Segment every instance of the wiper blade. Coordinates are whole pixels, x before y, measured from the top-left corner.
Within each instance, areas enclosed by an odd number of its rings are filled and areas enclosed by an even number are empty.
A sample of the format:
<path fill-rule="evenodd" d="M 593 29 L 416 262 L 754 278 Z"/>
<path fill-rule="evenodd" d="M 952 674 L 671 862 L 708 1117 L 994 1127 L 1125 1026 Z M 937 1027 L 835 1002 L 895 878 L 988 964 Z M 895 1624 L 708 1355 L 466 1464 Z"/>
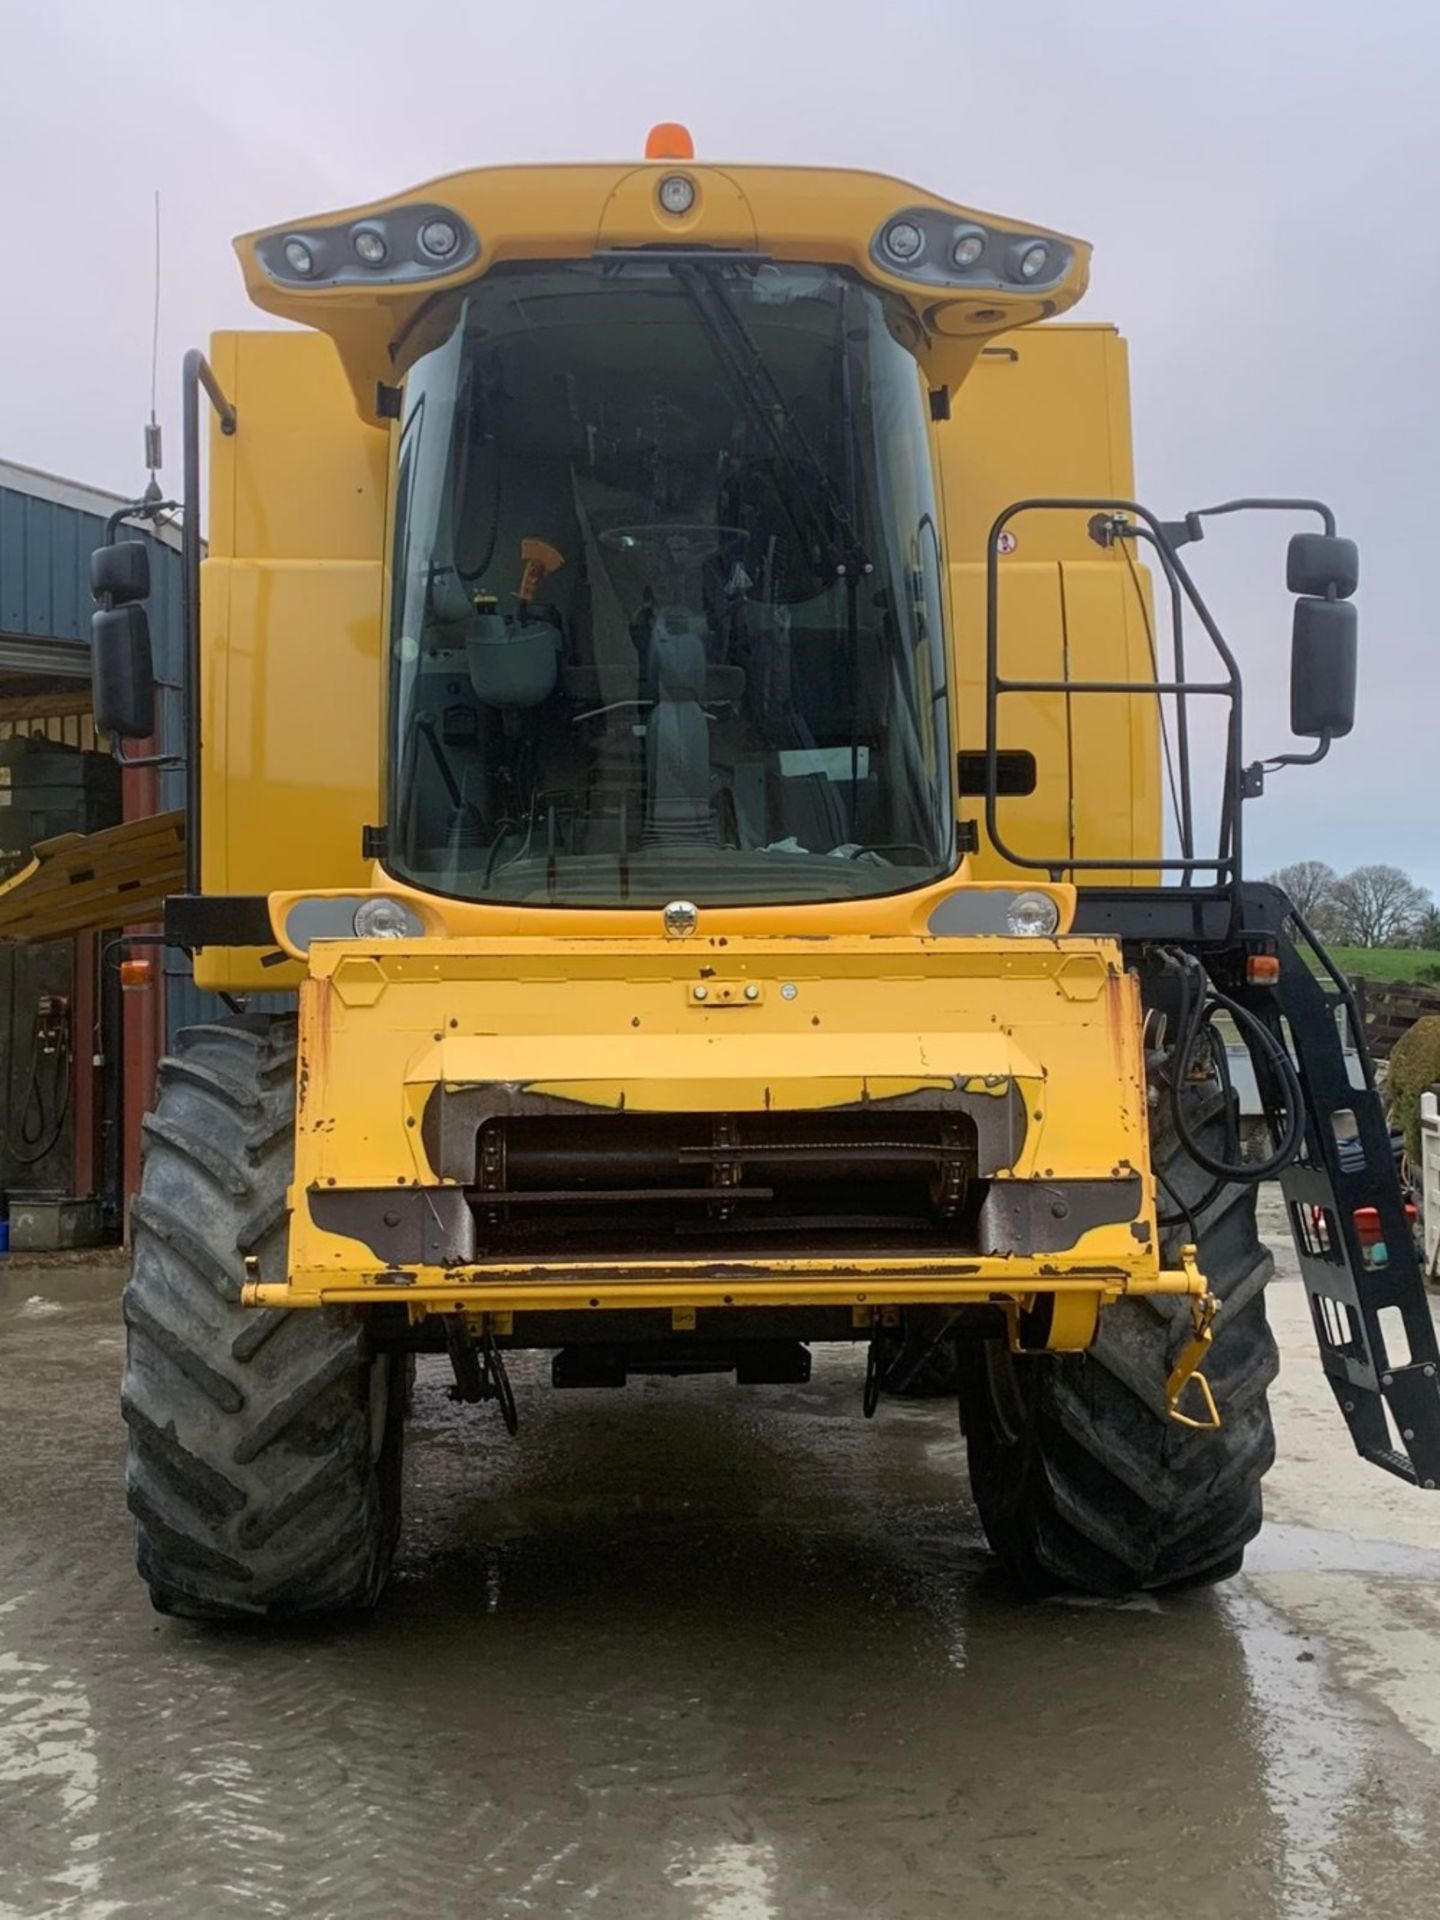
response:
<path fill-rule="evenodd" d="M 725 295 L 722 263 L 701 262 L 693 257 L 668 259 L 669 272 L 688 294 L 733 380 L 744 405 L 769 439 L 775 458 L 799 503 L 809 512 L 826 555 L 837 573 L 856 578 L 873 570 L 856 532 L 850 506 L 823 459 L 813 449 L 761 350 Z M 816 512 L 812 487 L 817 487 L 824 502 L 824 514 Z"/>

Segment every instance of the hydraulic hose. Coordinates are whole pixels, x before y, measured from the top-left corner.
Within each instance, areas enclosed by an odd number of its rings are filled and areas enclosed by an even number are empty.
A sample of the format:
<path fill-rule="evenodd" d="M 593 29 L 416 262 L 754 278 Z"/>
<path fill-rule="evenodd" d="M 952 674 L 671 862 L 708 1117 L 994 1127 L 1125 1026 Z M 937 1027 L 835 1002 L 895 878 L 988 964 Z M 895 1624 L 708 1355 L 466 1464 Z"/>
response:
<path fill-rule="evenodd" d="M 1177 1036 L 1170 1063 L 1170 1094 L 1176 1134 L 1190 1157 L 1217 1180 L 1227 1184 L 1258 1184 L 1277 1175 L 1295 1159 L 1304 1141 L 1304 1095 L 1297 1072 L 1282 1042 L 1248 1009 L 1216 988 L 1192 954 L 1166 949 L 1162 960 L 1177 974 L 1180 993 Z M 1183 1093 L 1201 1037 L 1209 1030 L 1217 1059 L 1224 1049 L 1214 1038 L 1211 1024 L 1216 1011 L 1229 1013 L 1249 1048 L 1264 1098 L 1264 1077 L 1259 1071 L 1262 1056 L 1284 1088 L 1283 1126 L 1277 1126 L 1278 1112 L 1267 1100 L 1264 1112 L 1278 1143 L 1264 1162 L 1225 1162 L 1199 1145 L 1185 1118 Z M 1228 1075 L 1219 1067 L 1223 1083 L 1228 1084 Z"/>

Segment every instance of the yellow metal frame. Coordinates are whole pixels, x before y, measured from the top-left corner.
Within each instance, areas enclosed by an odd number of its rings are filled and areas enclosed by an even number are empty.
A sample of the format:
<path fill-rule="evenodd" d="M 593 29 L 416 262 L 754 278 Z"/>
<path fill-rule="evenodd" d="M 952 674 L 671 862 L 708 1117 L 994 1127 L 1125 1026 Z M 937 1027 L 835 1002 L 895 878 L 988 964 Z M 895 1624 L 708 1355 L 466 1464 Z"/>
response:
<path fill-rule="evenodd" d="M 993 1302 L 1020 1311 L 1045 1295 L 1054 1301 L 1048 1345 L 1077 1351 L 1089 1343 L 1100 1308 L 1127 1295 L 1204 1296 L 1193 1262 L 1171 1271 L 1158 1263 L 1137 987 L 1113 942 L 1085 938 L 936 940 L 917 936 L 835 936 L 813 941 L 702 932 L 687 939 L 551 938 L 324 941 L 311 949 L 302 993 L 297 1138 L 288 1278 L 249 1277 L 243 1298 L 258 1307 L 400 1304 L 415 1314 L 839 1306 L 862 1314 L 899 1306 Z M 573 1110 L 617 1113 L 822 1111 L 921 1095 L 963 1098 L 982 1116 L 1005 1112 L 1004 1155 L 988 1176 L 999 1181 L 1119 1183 L 1132 1195 L 1126 1216 L 1077 1226 L 1072 1244 L 1057 1252 L 797 1257 L 748 1252 L 719 1258 L 484 1258 L 454 1266 L 387 1263 L 364 1238 L 320 1226 L 310 1196 L 326 1195 L 326 1219 L 347 1196 L 437 1190 L 466 1183 L 431 1162 L 426 1117 L 434 1102 L 479 1086 Z"/>
<path fill-rule="evenodd" d="M 1097 1308 L 1129 1296 L 1204 1297 L 1206 1282 L 1193 1267 L 1170 1270 L 1136 1261 L 1110 1270 L 1062 1257 L 976 1256 L 951 1260 L 846 1259 L 829 1270 L 820 1260 L 726 1258 L 720 1278 L 714 1261 L 568 1262 L 547 1279 L 542 1261 L 489 1262 L 452 1268 L 420 1266 L 341 1279 L 325 1268 L 295 1267 L 287 1282 L 247 1281 L 241 1294 L 245 1304 L 265 1308 L 390 1302 L 437 1312 L 693 1308 L 838 1306 L 876 1309 L 891 1305 L 993 1303 L 1028 1310 L 1044 1295 L 1074 1303 L 1092 1323 Z M 1089 1345 L 1086 1338 L 1046 1343 L 1067 1348 Z"/>

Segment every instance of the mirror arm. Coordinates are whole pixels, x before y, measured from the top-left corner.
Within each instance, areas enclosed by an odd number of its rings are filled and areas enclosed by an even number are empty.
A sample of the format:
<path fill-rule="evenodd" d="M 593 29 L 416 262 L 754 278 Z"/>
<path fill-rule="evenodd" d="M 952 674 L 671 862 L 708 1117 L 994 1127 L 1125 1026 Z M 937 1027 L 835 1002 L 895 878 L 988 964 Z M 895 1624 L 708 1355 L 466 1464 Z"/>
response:
<path fill-rule="evenodd" d="M 1188 539 L 1198 539 L 1204 536 L 1198 524 L 1206 518 L 1233 513 L 1263 510 L 1313 513 L 1319 517 L 1326 535 L 1332 537 L 1336 534 L 1336 520 L 1333 510 L 1323 501 L 1307 498 L 1269 497 L 1244 497 L 1189 512 L 1182 523 Z"/>
<path fill-rule="evenodd" d="M 119 741 L 112 736 L 110 749 L 112 758 L 124 769 L 149 768 L 176 769 L 185 766 L 184 755 L 162 753 L 139 756 L 126 756 Z"/>
<path fill-rule="evenodd" d="M 1288 766 L 1306 766 L 1315 764 L 1326 758 L 1331 747 L 1333 736 L 1328 729 L 1321 734 L 1314 750 L 1307 753 L 1289 753 L 1253 763 L 1243 770 L 1241 796 L 1245 799 L 1258 798 L 1264 793 L 1267 774 Z"/>
<path fill-rule="evenodd" d="M 1319 743 L 1313 751 L 1306 753 L 1289 753 L 1277 756 L 1263 763 L 1268 770 L 1276 770 L 1284 766 L 1316 764 L 1327 756 L 1332 742 L 1332 733 L 1328 729 L 1319 736 Z"/>

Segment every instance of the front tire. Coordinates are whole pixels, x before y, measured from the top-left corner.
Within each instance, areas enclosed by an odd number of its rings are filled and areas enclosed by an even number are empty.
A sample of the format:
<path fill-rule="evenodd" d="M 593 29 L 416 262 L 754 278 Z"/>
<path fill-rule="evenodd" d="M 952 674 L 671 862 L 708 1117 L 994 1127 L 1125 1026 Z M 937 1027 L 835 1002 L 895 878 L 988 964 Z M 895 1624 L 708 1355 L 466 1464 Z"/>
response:
<path fill-rule="evenodd" d="M 916 1400 L 953 1399 L 958 1390 L 959 1379 L 955 1339 L 948 1335 L 939 1339 L 927 1328 L 918 1332 L 905 1332 L 887 1354 L 881 1392 L 890 1397 Z"/>
<path fill-rule="evenodd" d="M 1227 1185 L 1197 1217 L 1199 1266 L 1221 1303 L 1206 1371 L 1222 1415 L 1219 1432 L 1188 1431 L 1168 1418 L 1164 1382 L 1189 1334 L 1188 1302 L 1154 1296 L 1122 1301 L 1103 1310 L 1095 1343 L 1083 1356 L 1013 1356 L 1002 1341 L 961 1348 L 961 1406 L 973 1491 L 990 1544 L 1023 1589 L 1034 1596 L 1062 1588 L 1107 1596 L 1212 1583 L 1239 1571 L 1245 1546 L 1262 1525 L 1261 1480 L 1275 1457 L 1267 1390 L 1278 1369 L 1278 1353 L 1267 1323 L 1263 1291 L 1274 1264 L 1258 1237 L 1254 1185 Z M 1212 1181 L 1181 1146 L 1166 1108 L 1152 1144 L 1162 1213 L 1195 1210 Z M 1235 1158 L 1227 1095 L 1212 1081 L 1186 1095 L 1189 1130 L 1213 1156 Z M 1161 1229 L 1161 1258 L 1174 1266 L 1189 1226 Z"/>
<path fill-rule="evenodd" d="M 406 1374 L 400 1358 L 369 1353 L 362 1316 L 355 1309 L 256 1310 L 238 1304 L 249 1257 L 266 1280 L 285 1275 L 295 1115 L 296 1027 L 288 1016 L 188 1028 L 159 1068 L 157 1105 L 145 1123 L 145 1174 L 132 1210 L 133 1266 L 124 1294 L 127 1347 L 121 1405 L 129 1430 L 126 1497 L 137 1522 L 137 1564 L 159 1611 L 208 1620 L 277 1621 L 371 1607 L 384 1585 L 398 1531 Z"/>

